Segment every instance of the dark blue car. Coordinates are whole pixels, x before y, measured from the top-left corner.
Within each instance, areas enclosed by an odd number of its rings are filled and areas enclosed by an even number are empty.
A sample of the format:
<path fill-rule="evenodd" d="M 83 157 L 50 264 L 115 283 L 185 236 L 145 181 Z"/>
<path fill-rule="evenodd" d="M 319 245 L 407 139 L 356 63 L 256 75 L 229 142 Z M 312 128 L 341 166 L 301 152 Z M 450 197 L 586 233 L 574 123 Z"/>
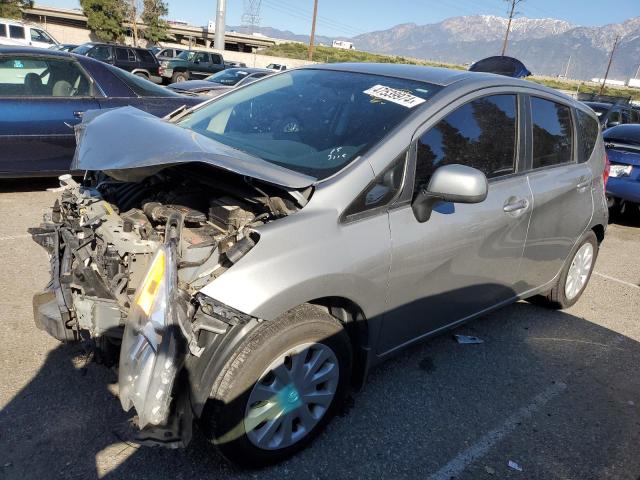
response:
<path fill-rule="evenodd" d="M 179 94 L 122 70 L 87 57 L 59 51 L 26 47 L 0 48 L 0 177 L 39 176 L 54 175 L 68 171 L 75 148 L 74 126 L 81 121 L 84 111 L 130 105 L 158 116 L 163 116 L 183 106 L 195 106 L 203 101 L 203 97 L 191 97 Z"/>
<path fill-rule="evenodd" d="M 608 158 L 610 162 L 610 171 L 609 178 L 606 188 L 606 192 L 610 207 L 626 209 L 630 206 L 637 207 L 640 203 L 640 124 L 625 124 L 608 129 L 603 134 Z"/>

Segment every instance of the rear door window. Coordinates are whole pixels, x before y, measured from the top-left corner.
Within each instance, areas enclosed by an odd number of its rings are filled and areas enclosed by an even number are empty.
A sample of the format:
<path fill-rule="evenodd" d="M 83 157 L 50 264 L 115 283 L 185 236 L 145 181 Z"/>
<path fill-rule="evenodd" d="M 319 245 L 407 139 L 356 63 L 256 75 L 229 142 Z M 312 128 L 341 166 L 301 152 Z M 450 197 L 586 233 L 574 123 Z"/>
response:
<path fill-rule="evenodd" d="M 533 133 L 533 169 L 568 163 L 573 160 L 573 129 L 571 117 L 571 110 L 568 106 L 542 98 L 532 97 L 531 102 Z"/>
<path fill-rule="evenodd" d="M 116 59 L 120 61 L 130 61 L 129 54 L 129 52 L 127 48 L 116 48 L 115 51 L 116 55 Z"/>
<path fill-rule="evenodd" d="M 4 24 L 0 24 L 0 37 L 5 37 L 7 36 L 7 32 L 6 25 Z"/>
<path fill-rule="evenodd" d="M 414 194 L 427 185 L 432 175 L 438 167 L 449 164 L 461 164 L 480 169 L 489 179 L 514 173 L 516 166 L 517 118 L 517 99 L 515 94 L 485 96 L 463 105 L 448 115 L 420 137 L 417 147 L 416 179 L 414 187 Z"/>
<path fill-rule="evenodd" d="M 590 157 L 595 147 L 599 134 L 599 125 L 598 121 L 588 114 L 580 110 L 576 110 L 578 129 L 580 138 L 579 149 L 580 161 L 583 162 L 587 161 Z"/>
<path fill-rule="evenodd" d="M 13 38 L 21 39 L 25 39 L 25 31 L 24 27 L 20 26 L 13 25 L 9 25 L 9 29 L 10 37 Z"/>
<path fill-rule="evenodd" d="M 92 95 L 92 85 L 89 79 L 74 61 L 63 59 L 40 58 L 25 56 L 8 56 L 0 59 L 0 97 L 75 97 Z"/>
<path fill-rule="evenodd" d="M 212 62 L 215 64 L 222 64 L 223 62 L 222 56 L 218 54 L 212 54 Z"/>

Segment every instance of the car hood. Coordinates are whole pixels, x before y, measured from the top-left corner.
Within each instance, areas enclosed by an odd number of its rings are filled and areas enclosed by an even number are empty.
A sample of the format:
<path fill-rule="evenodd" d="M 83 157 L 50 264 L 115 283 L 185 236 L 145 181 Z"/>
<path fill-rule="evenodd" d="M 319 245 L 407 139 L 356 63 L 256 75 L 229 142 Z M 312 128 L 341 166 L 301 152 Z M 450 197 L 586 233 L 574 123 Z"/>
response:
<path fill-rule="evenodd" d="M 76 127 L 77 146 L 70 170 L 104 171 L 113 178 L 123 181 L 139 181 L 170 166 L 189 163 L 202 163 L 289 189 L 301 189 L 312 185 L 317 179 L 271 163 L 241 151 L 234 149 L 191 130 L 179 126 L 132 107 L 125 107 L 116 109 L 88 111 L 84 116 L 82 123 Z"/>
<path fill-rule="evenodd" d="M 204 80 L 190 80 L 181 82 L 169 85 L 169 88 L 176 90 L 190 91 L 201 90 L 205 90 L 228 89 L 232 87 L 223 85 L 217 83 Z"/>
<path fill-rule="evenodd" d="M 607 148 L 607 155 L 610 161 L 614 163 L 628 164 L 629 165 L 640 166 L 640 150 L 634 151 L 616 148 L 615 146 Z"/>

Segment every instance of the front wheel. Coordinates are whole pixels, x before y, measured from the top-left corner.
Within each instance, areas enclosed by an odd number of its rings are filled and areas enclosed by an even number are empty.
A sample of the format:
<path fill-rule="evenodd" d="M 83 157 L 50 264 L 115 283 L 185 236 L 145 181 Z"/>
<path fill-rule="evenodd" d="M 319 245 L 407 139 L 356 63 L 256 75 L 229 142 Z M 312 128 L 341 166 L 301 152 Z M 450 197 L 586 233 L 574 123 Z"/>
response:
<path fill-rule="evenodd" d="M 597 239 L 593 231 L 587 231 L 583 236 L 572 251 L 569 260 L 565 265 L 556 284 L 546 297 L 547 302 L 551 307 L 563 309 L 574 305 L 578 300 L 584 291 L 592 273 L 598 253 L 598 244 Z"/>
<path fill-rule="evenodd" d="M 283 460 L 306 446 L 328 422 L 347 393 L 351 375 L 351 346 L 348 336 L 339 322 L 319 306 L 304 304 L 276 320 L 262 322 L 237 349 L 214 384 L 212 395 L 206 407 L 202 422 L 205 432 L 225 456 L 234 462 L 248 466 L 260 466 Z"/>

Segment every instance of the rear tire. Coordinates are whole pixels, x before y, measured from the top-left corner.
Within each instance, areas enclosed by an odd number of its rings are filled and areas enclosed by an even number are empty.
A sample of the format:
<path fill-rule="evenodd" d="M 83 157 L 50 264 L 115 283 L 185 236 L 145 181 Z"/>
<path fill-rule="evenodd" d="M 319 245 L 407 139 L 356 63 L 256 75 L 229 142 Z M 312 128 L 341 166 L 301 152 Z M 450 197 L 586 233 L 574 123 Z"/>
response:
<path fill-rule="evenodd" d="M 327 424 L 347 394 L 351 379 L 352 357 L 350 340 L 341 323 L 320 307 L 305 303 L 274 321 L 264 321 L 242 342 L 231 357 L 214 383 L 211 397 L 206 405 L 201 422 L 205 434 L 229 460 L 245 466 L 258 467 L 281 461 L 304 448 Z"/>
<path fill-rule="evenodd" d="M 177 72 L 173 74 L 172 79 L 172 83 L 178 83 L 186 81 L 189 79 L 189 73 L 187 72 Z"/>
<path fill-rule="evenodd" d="M 558 309 L 565 309 L 570 307 L 578 301 L 587 286 L 597 258 L 598 250 L 598 243 L 597 238 L 594 232 L 590 230 L 584 234 L 572 251 L 555 285 L 547 295 L 542 297 L 547 307 Z"/>

